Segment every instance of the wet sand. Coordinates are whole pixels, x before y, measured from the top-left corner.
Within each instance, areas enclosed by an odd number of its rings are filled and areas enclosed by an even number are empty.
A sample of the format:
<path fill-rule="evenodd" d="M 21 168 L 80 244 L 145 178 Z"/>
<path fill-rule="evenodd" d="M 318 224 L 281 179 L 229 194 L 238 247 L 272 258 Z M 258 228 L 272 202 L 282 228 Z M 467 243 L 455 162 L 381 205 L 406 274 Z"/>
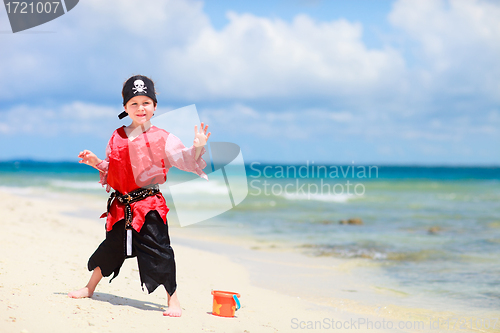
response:
<path fill-rule="evenodd" d="M 81 198 L 68 196 L 59 200 L 12 195 L 5 192 L 0 192 L 1 229 L 0 240 L 2 254 L 0 258 L 0 332 L 254 332 L 339 331 L 408 332 L 427 332 L 431 323 L 427 312 L 377 305 L 377 295 L 382 295 L 366 280 L 367 276 L 354 276 L 351 269 L 352 261 L 333 261 L 311 260 L 299 254 L 231 239 L 220 240 L 204 237 L 203 233 L 187 228 L 171 227 L 171 234 L 178 271 L 178 293 L 183 310 L 182 318 L 172 318 L 161 316 L 166 307 L 166 293 L 160 288 L 150 295 L 141 290 L 135 258 L 126 261 L 118 276 L 111 284 L 108 277 L 102 280 L 92 298 L 72 299 L 67 296 L 67 292 L 84 287 L 90 275 L 86 268 L 87 259 L 104 238 L 103 221 L 79 217 Z M 223 318 L 212 315 L 212 301 L 211 290 L 225 290 L 237 292 L 241 295 L 241 309 L 237 311 L 235 318 Z M 323 287 L 316 283 L 323 278 L 328 280 L 327 291 L 322 298 L 316 293 Z M 432 331 L 455 332 L 441 325 Z M 417 329 L 418 321 L 426 325 Z"/>

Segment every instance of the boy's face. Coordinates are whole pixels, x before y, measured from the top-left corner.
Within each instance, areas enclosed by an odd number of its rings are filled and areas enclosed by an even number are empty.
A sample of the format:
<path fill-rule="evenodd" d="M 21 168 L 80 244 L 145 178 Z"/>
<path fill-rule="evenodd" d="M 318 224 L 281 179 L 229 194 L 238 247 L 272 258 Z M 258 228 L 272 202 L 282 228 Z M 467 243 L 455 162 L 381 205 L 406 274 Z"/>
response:
<path fill-rule="evenodd" d="M 153 101 L 150 97 L 144 96 L 135 96 L 127 102 L 125 106 L 125 110 L 130 118 L 132 119 L 132 123 L 135 127 L 143 124 L 149 121 L 153 115 L 156 109 Z"/>

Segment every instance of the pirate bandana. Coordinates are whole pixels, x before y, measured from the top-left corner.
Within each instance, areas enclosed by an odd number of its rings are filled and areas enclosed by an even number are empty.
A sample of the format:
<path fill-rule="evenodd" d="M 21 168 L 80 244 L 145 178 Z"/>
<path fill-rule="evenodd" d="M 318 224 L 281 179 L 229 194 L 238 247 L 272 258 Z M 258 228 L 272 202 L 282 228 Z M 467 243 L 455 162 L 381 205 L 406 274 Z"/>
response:
<path fill-rule="evenodd" d="M 149 97 L 156 103 L 157 103 L 155 91 L 153 82 L 148 78 L 139 74 L 128 79 L 125 83 L 122 91 L 123 99 L 123 105 L 125 106 L 128 101 L 132 98 L 136 96 L 145 96 Z M 127 114 L 124 110 L 118 117 L 121 119 L 127 116 Z"/>

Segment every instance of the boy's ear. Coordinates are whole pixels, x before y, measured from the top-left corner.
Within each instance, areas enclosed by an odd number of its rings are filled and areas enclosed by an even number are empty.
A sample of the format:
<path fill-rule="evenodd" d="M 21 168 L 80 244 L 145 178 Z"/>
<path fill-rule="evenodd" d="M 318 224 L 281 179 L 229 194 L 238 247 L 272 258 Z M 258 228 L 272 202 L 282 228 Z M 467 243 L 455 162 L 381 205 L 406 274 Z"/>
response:
<path fill-rule="evenodd" d="M 124 107 L 124 112 L 128 113 L 126 114 L 130 116 L 128 112 L 128 109 L 126 105 Z"/>

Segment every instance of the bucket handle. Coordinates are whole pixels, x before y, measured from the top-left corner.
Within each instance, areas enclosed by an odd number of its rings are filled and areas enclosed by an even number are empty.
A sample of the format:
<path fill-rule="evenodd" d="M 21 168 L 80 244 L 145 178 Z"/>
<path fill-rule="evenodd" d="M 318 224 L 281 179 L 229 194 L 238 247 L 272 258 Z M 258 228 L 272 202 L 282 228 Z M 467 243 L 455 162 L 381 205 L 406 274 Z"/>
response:
<path fill-rule="evenodd" d="M 237 296 L 235 295 L 232 296 L 235 302 L 237 307 L 236 306 L 236 310 L 240 309 L 241 305 L 240 306 L 240 302 Z"/>

